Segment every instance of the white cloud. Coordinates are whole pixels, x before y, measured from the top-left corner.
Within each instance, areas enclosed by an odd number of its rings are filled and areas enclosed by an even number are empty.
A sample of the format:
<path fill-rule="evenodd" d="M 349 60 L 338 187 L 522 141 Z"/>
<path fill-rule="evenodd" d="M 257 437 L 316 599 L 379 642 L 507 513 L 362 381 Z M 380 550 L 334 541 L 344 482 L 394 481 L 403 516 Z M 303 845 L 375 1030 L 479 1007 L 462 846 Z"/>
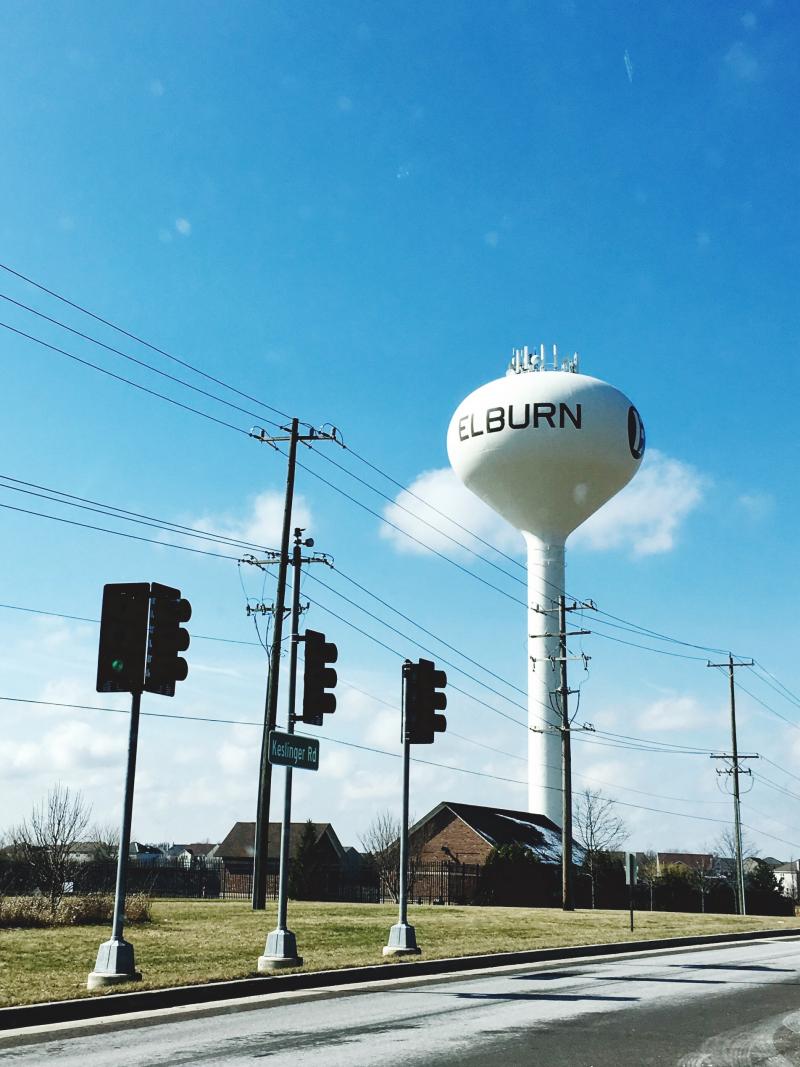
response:
<path fill-rule="evenodd" d="M 182 236 L 187 237 L 191 235 L 192 229 L 191 223 L 186 218 L 180 217 L 175 220 L 175 230 Z"/>
<path fill-rule="evenodd" d="M 696 469 L 651 448 L 636 478 L 572 535 L 569 545 L 586 550 L 628 549 L 637 557 L 672 551 L 683 523 L 701 502 L 706 481 Z M 460 525 L 501 551 L 522 554 L 524 547 L 520 534 L 462 485 L 450 467 L 422 473 L 408 488 L 415 496 L 403 493 L 384 509 L 383 516 L 398 529 L 384 526 L 379 533 L 399 551 L 421 555 L 433 549 L 457 555 L 465 554 L 453 541 L 477 551 L 486 549 Z M 436 512 L 415 497 L 436 506 Z"/>
<path fill-rule="evenodd" d="M 755 521 L 759 521 L 765 519 L 773 512 L 775 505 L 775 499 L 770 493 L 754 492 L 741 494 L 737 499 L 737 504 L 745 513 L 750 518 Z"/>
<path fill-rule="evenodd" d="M 267 490 L 252 498 L 248 513 L 238 517 L 230 514 L 216 515 L 204 515 L 191 520 L 188 524 L 197 528 L 217 533 L 230 538 L 268 547 L 279 546 L 281 536 L 284 506 L 284 495 L 281 491 Z M 292 517 L 293 525 L 308 529 L 312 526 L 311 512 L 303 496 L 295 496 Z"/>
<path fill-rule="evenodd" d="M 762 72 L 759 61 L 749 48 L 741 41 L 735 41 L 724 57 L 724 65 L 727 72 L 740 82 L 753 83 L 760 80 Z"/>
<path fill-rule="evenodd" d="M 0 762 L 10 777 L 33 776 L 51 779 L 55 776 L 70 780 L 67 784 L 81 786 L 85 772 L 100 767 L 117 767 L 126 745 L 124 732 L 113 734 L 90 727 L 88 723 L 76 720 L 70 720 L 59 724 L 33 741 L 18 742 L 10 741 L 0 742 Z"/>
<path fill-rule="evenodd" d="M 221 769 L 228 774 L 237 775 L 246 772 L 252 772 L 257 765 L 258 755 L 257 749 L 253 746 L 252 742 L 246 746 L 238 745 L 229 741 L 223 742 L 219 749 L 218 760 Z"/>
<path fill-rule="evenodd" d="M 491 543 L 500 550 L 522 552 L 525 544 L 518 532 L 462 485 L 450 467 L 423 472 L 408 487 L 413 497 L 404 492 L 398 495 L 395 502 L 384 508 L 383 516 L 403 532 L 382 525 L 380 533 L 400 551 L 415 554 L 425 554 L 432 548 L 450 553 L 464 553 L 453 544 L 453 539 L 476 550 L 481 547 L 477 540 L 459 528 L 459 524 Z M 419 544 L 409 538 L 406 534 L 425 544 Z M 434 511 L 426 503 L 433 505 L 438 510 Z"/>
<path fill-rule="evenodd" d="M 707 726 L 718 718 L 719 712 L 716 708 L 711 711 L 702 705 L 692 696 L 669 695 L 650 704 L 641 711 L 636 720 L 637 728 L 641 730 L 662 731 L 683 731 Z"/>
<path fill-rule="evenodd" d="M 569 544 L 596 551 L 628 547 L 637 557 L 669 552 L 674 548 L 681 526 L 701 502 L 708 481 L 694 468 L 653 449 L 647 455 L 638 474 L 625 488 L 575 531 Z"/>

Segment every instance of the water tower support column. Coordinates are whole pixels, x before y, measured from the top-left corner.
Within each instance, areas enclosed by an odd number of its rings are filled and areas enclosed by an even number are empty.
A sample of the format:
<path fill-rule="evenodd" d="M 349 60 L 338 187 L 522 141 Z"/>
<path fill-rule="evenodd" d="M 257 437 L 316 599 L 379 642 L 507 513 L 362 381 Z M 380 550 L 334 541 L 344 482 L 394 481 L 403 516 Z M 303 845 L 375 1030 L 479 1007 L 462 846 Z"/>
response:
<path fill-rule="evenodd" d="M 528 549 L 528 726 L 528 808 L 531 813 L 544 814 L 560 828 L 562 817 L 561 742 L 561 714 L 557 695 L 560 683 L 559 660 L 561 654 L 559 624 L 559 597 L 565 591 L 564 541 L 547 541 L 525 533 Z"/>

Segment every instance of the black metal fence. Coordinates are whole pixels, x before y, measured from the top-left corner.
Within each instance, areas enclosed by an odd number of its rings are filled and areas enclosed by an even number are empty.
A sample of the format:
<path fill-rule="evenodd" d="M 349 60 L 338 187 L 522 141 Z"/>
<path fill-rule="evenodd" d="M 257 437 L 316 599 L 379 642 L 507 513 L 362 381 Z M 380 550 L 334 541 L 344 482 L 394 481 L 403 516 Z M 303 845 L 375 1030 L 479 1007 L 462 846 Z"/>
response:
<path fill-rule="evenodd" d="M 443 861 L 410 864 L 408 882 L 410 900 L 421 904 L 444 905 L 490 905 L 532 907 L 560 907 L 561 867 L 543 864 L 519 871 Z M 151 896 L 195 899 L 250 900 L 252 895 L 252 862 L 197 858 L 189 865 L 175 859 L 160 857 L 145 861 L 130 859 L 127 870 L 128 893 L 144 893 Z M 376 868 L 365 864 L 353 869 L 321 865 L 303 879 L 306 899 L 362 903 L 385 903 L 394 899 Z M 730 913 L 735 911 L 734 893 L 729 885 L 718 884 L 701 894 L 695 887 L 649 886 L 637 884 L 633 898 L 637 910 Z M 72 863 L 68 875 L 68 893 L 114 892 L 117 862 L 111 858 Z M 0 854 L 0 895 L 25 895 L 42 891 L 28 863 Z M 628 908 L 628 891 L 621 871 L 595 885 L 595 901 L 597 908 L 620 909 Z M 794 915 L 794 902 L 778 894 L 747 891 L 748 913 Z M 575 872 L 575 903 L 581 910 L 591 907 L 591 885 L 587 875 Z M 267 873 L 267 898 L 277 899 L 278 875 L 276 866 Z"/>

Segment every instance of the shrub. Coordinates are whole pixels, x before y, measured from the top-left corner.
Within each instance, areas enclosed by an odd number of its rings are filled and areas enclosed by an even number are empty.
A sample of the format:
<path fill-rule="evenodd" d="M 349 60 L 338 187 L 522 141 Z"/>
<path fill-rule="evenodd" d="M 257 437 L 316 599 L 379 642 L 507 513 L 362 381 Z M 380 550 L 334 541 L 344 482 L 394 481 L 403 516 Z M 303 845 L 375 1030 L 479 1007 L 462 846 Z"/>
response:
<path fill-rule="evenodd" d="M 88 894 L 81 896 L 64 896 L 53 909 L 49 898 L 42 896 L 0 896 L 0 928 L 19 927 L 38 927 L 111 924 L 113 919 L 114 897 L 110 894 Z M 144 923 L 152 920 L 150 898 L 143 894 L 132 894 L 126 898 L 126 923 Z"/>

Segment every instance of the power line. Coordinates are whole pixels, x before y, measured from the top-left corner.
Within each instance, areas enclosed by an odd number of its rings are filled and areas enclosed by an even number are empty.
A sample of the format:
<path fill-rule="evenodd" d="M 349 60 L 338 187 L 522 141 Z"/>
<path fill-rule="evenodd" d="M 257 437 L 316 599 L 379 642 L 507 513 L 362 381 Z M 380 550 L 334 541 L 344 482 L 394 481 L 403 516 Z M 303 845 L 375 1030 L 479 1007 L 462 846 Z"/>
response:
<path fill-rule="evenodd" d="M 515 685 L 477 661 L 470 657 L 438 635 L 429 630 L 376 594 L 344 572 L 337 566 L 334 572 L 370 597 L 444 646 L 496 679 L 522 695 L 527 695 L 525 690 Z"/>
<path fill-rule="evenodd" d="M 1 269 L 52 297 L 136 342 L 226 389 L 267 409 L 287 420 L 291 417 L 279 409 L 245 393 L 161 348 L 156 346 L 137 335 L 60 294 L 5 264 L 0 263 Z"/>
<path fill-rule="evenodd" d="M 411 642 L 431 655 L 436 656 L 438 660 L 478 685 L 523 711 L 528 711 L 527 706 L 497 690 L 457 665 L 390 624 L 313 574 L 308 574 L 307 577 L 342 599 L 347 603 L 354 607 L 402 638 Z"/>
<path fill-rule="evenodd" d="M 422 541 L 368 506 L 311 468 L 305 465 L 298 460 L 297 465 L 306 472 L 352 503 L 383 523 L 424 548 L 468 576 L 516 603 L 525 606 L 525 601 L 509 593 L 430 545 Z"/>
<path fill-rule="evenodd" d="M 162 547 L 167 547 L 205 556 L 239 562 L 238 557 L 230 555 L 154 539 L 90 524 L 82 523 L 62 517 L 0 503 L 1 508 L 20 513 L 47 519 L 80 528 L 108 534 Z M 665 748 L 658 742 L 650 742 L 640 738 L 641 744 L 632 744 L 619 740 L 605 744 L 599 740 L 592 740 L 576 735 L 582 742 L 608 747 L 624 748 L 641 751 L 659 751 L 678 754 L 673 745 L 672 750 Z M 318 601 L 313 601 L 323 610 L 396 656 L 404 659 L 405 655 L 343 617 Z M 471 693 L 451 683 L 452 689 L 511 722 L 528 729 L 527 724 L 502 711 Z M 487 685 L 453 664 L 453 669 L 523 710 L 524 706 Z M 326 584 L 330 590 L 373 618 L 377 617 Z M 384 624 L 400 635 L 418 645 L 419 643 L 388 624 Z M 765 705 L 770 711 L 777 712 Z M 745 690 L 757 700 L 759 699 Z"/>
<path fill-rule="evenodd" d="M 167 532 L 260 552 L 271 550 L 263 546 L 233 538 L 210 531 L 204 530 L 139 513 L 29 482 L 6 475 L 0 474 L 0 488 L 18 492 L 38 498 L 150 527 L 161 529 Z M 2 482 L 12 482 L 17 484 L 7 485 Z"/>
<path fill-rule="evenodd" d="M 256 721 L 173 713 L 142 711 L 140 715 L 171 720 L 198 722 L 219 725 L 251 726 L 261 728 L 263 724 Z M 50 707 L 66 708 L 74 710 L 95 711 L 124 715 L 131 714 L 128 709 L 31 699 L 0 695 L 0 701 Z M 413 757 L 414 762 L 442 769 L 517 785 L 527 785 L 524 781 L 450 764 Z M 684 818 L 728 824 L 726 820 L 670 811 L 610 798 L 613 803 L 621 806 Z M 367 752 L 399 759 L 402 754 L 383 749 L 327 736 L 324 741 Z M 687 798 L 669 798 L 685 803 L 695 803 Z M 650 797 L 660 795 L 647 793 Z M 713 803 L 708 800 L 701 803 Z M 630 790 L 636 792 L 645 792 L 638 790 Z"/>
<path fill-rule="evenodd" d="M 206 550 L 141 536 L 124 531 L 119 531 L 80 522 L 66 518 L 6 504 L 0 504 L 0 508 L 15 512 L 47 519 L 71 526 L 108 534 L 162 547 L 167 547 L 196 554 L 238 562 L 238 557 Z"/>
<path fill-rule="evenodd" d="M 100 625 L 100 619 L 85 617 L 10 604 L 0 602 L 0 609 L 3 609 L 68 620 L 88 623 L 96 625 Z M 196 639 L 224 643 L 258 647 L 258 643 L 239 639 L 198 634 L 193 633 L 192 637 Z"/>
<path fill-rule="evenodd" d="M 627 646 L 641 649 L 675 658 L 680 658 L 686 660 L 705 662 L 706 657 L 702 657 L 660 649 L 616 637 L 593 629 L 595 636 L 610 641 Z"/>
<path fill-rule="evenodd" d="M 221 725 L 236 725 L 263 728 L 263 723 L 250 720 L 238 720 L 225 718 L 161 712 L 141 711 L 140 715 L 172 720 L 199 722 Z M 125 709 L 29 699 L 0 695 L 1 701 L 42 706 L 67 708 L 77 710 L 98 711 L 129 716 L 129 709 Z M 413 757 L 411 761 L 443 769 L 485 778 L 521 785 L 526 783 L 514 779 L 461 767 Z M 401 754 L 377 748 L 326 736 L 324 741 L 395 758 L 401 758 Z"/>
<path fill-rule="evenodd" d="M 416 493 L 411 490 L 401 482 L 364 457 L 349 445 L 346 445 L 347 450 L 362 463 L 392 483 L 404 493 L 421 503 L 435 513 L 466 533 L 477 541 L 507 560 L 515 566 L 525 571 L 525 566 L 513 557 L 499 549 L 493 544 L 448 515 Z"/>
<path fill-rule="evenodd" d="M 762 682 L 783 698 L 800 708 L 800 697 L 798 697 L 757 661 L 754 666 L 768 678 L 761 677 L 754 669 L 754 676 L 759 678 Z M 770 679 L 777 684 L 773 686 L 767 679 Z"/>
<path fill-rule="evenodd" d="M 598 737 L 588 737 L 578 733 L 575 738 L 585 743 L 598 745 L 602 747 L 625 748 L 630 750 L 651 752 L 657 754 L 709 755 L 713 751 L 692 746 L 684 746 L 673 742 L 667 743 L 599 730 L 594 732 Z M 311 600 L 320 608 L 399 658 L 404 659 L 405 655 L 343 617 L 318 601 Z M 529 729 L 526 723 L 511 716 L 450 682 L 450 688 L 471 700 L 519 726 Z M 0 604 L 0 607 L 57 617 L 70 618 L 80 621 L 98 621 L 84 618 L 12 605 Z M 354 686 L 350 686 L 372 699 L 382 699 Z M 207 637 L 208 640 L 232 641 L 232 639 Z M 239 642 L 234 643 L 248 644 L 255 647 L 255 642 Z M 236 557 L 222 556 L 219 558 L 234 559 Z M 182 548 L 183 546 L 166 545 L 170 547 Z M 154 543 L 161 545 L 166 543 L 159 541 Z M 218 556 L 216 553 L 202 553 Z M 380 701 L 390 706 L 388 702 Z"/>
<path fill-rule="evenodd" d="M 161 399 L 181 409 L 199 416 L 219 425 L 249 437 L 249 432 L 235 425 L 143 385 L 72 353 L 16 328 L 7 323 L 0 321 L 0 326 L 13 333 L 65 357 L 125 384 L 129 385 L 147 394 Z"/>
<path fill-rule="evenodd" d="M 209 374 L 190 362 L 182 359 L 118 325 L 13 268 L 6 264 L 0 263 L 0 268 L 19 279 L 78 311 L 103 324 L 170 360 L 235 394 L 279 415 L 285 419 L 290 418 L 285 412 L 233 386 L 221 379 Z M 444 513 L 423 498 L 406 487 L 399 481 L 363 456 L 354 449 L 348 446 L 348 450 L 361 462 L 431 510 L 507 560 L 515 566 L 524 569 L 518 561 L 500 550 L 473 531 Z M 199 410 L 191 407 L 98 366 L 10 326 L 4 323 L 0 323 L 6 328 L 41 345 L 102 372 L 184 409 L 243 433 L 248 434 L 244 430 Z M 627 624 L 636 631 L 660 641 L 697 649 L 701 651 L 723 653 L 723 649 L 686 641 L 663 634 L 599 609 L 598 614 L 623 625 Z M 131 359 L 152 370 L 156 373 L 163 374 L 159 369 L 153 367 L 108 346 L 98 339 L 74 330 L 67 325 L 19 302 L 8 298 L 13 303 L 27 311 L 75 333 L 87 340 Z M 457 563 L 394 524 L 390 522 L 324 479 L 320 479 L 352 501 L 412 540 L 459 567 Z M 390 499 L 386 494 L 339 464 L 335 464 L 342 470 L 385 498 Z M 192 384 L 179 379 L 172 379 L 188 388 L 197 389 Z M 220 403 L 229 403 L 213 394 L 205 394 Z M 637 646 L 630 643 L 634 646 L 653 652 L 660 651 L 649 646 Z M 489 565 L 497 566 L 485 557 L 475 554 Z M 415 518 L 429 525 L 421 516 L 408 512 Z M 515 581 L 520 581 L 502 568 L 498 568 Z M 437 527 L 431 527 L 444 536 L 450 536 Z M 472 551 L 469 547 L 455 541 L 468 551 Z M 402 508 L 395 498 L 391 502 Z M 496 587 L 491 586 L 506 595 L 510 595 Z M 484 584 L 492 585 L 479 578 Z M 459 568 L 471 574 L 466 568 Z M 318 477 L 315 472 L 308 471 Z"/>
<path fill-rule="evenodd" d="M 800 782 L 800 776 L 797 775 L 771 760 L 767 757 L 761 755 L 761 759 L 772 766 L 780 772 Z"/>
<path fill-rule="evenodd" d="M 311 602 L 337 620 L 401 659 L 405 661 L 406 655 L 395 648 L 390 646 L 359 626 L 335 612 L 317 599 L 308 598 Z M 462 689 L 451 682 L 448 682 L 448 687 L 483 707 L 517 725 L 527 729 L 526 723 L 489 704 L 478 697 Z"/>
<path fill-rule="evenodd" d="M 251 411 L 158 368 L 152 364 L 139 359 L 92 336 L 71 327 L 67 324 L 51 317 L 36 309 L 17 301 L 6 294 L 0 292 L 1 299 L 35 316 L 61 328 L 82 339 L 90 342 L 113 354 L 125 359 L 162 377 L 232 409 L 269 423 L 274 426 L 280 426 L 276 422 L 264 418 L 262 414 Z"/>
<path fill-rule="evenodd" d="M 594 733 L 597 737 L 609 739 L 603 747 L 620 747 L 657 754 L 678 755 L 710 755 L 712 750 L 680 745 L 673 742 L 659 742 L 596 729 Z M 100 620 L 92 618 L 16 605 L 0 603 L 0 609 L 4 609 L 57 618 L 90 623 L 98 625 Z M 348 688 L 394 711 L 399 711 L 398 706 L 340 677 L 339 681 Z M 264 647 L 260 643 L 216 636 L 198 634 L 193 636 L 199 639 L 257 647 Z M 449 730 L 450 735 L 497 753 L 519 759 L 525 763 L 526 758 L 502 751 Z M 602 742 L 578 733 L 577 738 L 588 743 L 602 744 Z M 398 656 L 403 654 L 389 646 L 383 645 L 387 650 Z M 526 724 L 510 717 L 510 721 L 527 729 Z M 480 701 L 484 707 L 492 707 Z M 783 770 L 778 765 L 774 764 L 778 770 Z M 454 687 L 459 693 L 465 692 Z M 359 631 L 367 636 L 366 631 Z M 344 621 L 337 615 L 337 619 Z M 659 794 L 647 794 L 655 796 Z"/>
<path fill-rule="evenodd" d="M 314 454 L 320 456 L 339 470 L 347 475 L 411 517 L 416 521 L 420 522 L 455 545 L 498 571 L 505 576 L 524 586 L 527 584 L 525 580 L 511 574 L 505 569 L 464 543 L 401 504 L 396 499 L 389 496 L 355 473 L 326 453 L 318 452 L 314 449 Z"/>

